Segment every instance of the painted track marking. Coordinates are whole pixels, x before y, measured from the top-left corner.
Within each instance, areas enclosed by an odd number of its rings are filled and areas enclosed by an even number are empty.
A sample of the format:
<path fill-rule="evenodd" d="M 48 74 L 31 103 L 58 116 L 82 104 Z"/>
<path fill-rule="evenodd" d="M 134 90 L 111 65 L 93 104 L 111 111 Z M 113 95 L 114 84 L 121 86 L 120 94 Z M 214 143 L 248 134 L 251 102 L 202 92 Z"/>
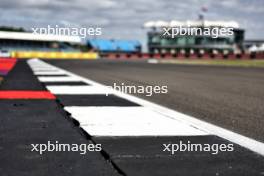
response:
<path fill-rule="evenodd" d="M 168 118 L 174 119 L 207 132 L 210 134 L 213 134 L 244 147 L 257 153 L 264 156 L 264 143 L 258 141 L 250 138 L 231 131 L 217 126 L 209 123 L 184 114 L 168 108 L 137 97 L 131 95 L 125 94 L 121 92 L 113 90 L 115 94 L 116 95 L 123 98 L 149 108 L 158 113 L 162 114 Z M 32 68 L 36 65 L 33 64 L 39 65 L 43 64 L 43 66 L 51 67 L 63 71 L 70 76 L 73 76 L 80 79 L 82 81 L 95 86 L 105 86 L 101 84 L 86 78 L 80 76 L 63 69 L 57 67 L 49 64 L 37 59 L 33 59 L 28 61 Z"/>
<path fill-rule="evenodd" d="M 93 107 L 65 107 L 65 110 L 71 113 L 74 118 L 80 122 L 81 127 L 85 129 L 90 135 L 95 136 L 187 136 L 208 135 L 208 134 L 200 130 L 187 125 L 173 119 L 165 118 L 161 115 L 145 107 Z"/>
<path fill-rule="evenodd" d="M 109 94 L 113 93 L 113 91 L 104 87 L 90 86 L 47 86 L 47 89 L 54 94 L 71 94 L 69 95 L 80 94 L 78 95 L 83 94 Z"/>
<path fill-rule="evenodd" d="M 1 89 L 0 94 L 0 99 L 55 99 L 56 97 L 48 91 L 28 91 L 24 90 L 22 91 L 12 90 L 2 91 Z"/>

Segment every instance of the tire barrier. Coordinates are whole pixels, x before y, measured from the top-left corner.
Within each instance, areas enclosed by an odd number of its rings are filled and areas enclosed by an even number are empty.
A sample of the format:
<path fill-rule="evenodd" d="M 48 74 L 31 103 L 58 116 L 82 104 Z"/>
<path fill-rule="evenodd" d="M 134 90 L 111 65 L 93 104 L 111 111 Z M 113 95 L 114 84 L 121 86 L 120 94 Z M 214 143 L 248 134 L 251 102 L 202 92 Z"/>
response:
<path fill-rule="evenodd" d="M 97 59 L 98 57 L 98 53 L 94 52 L 84 52 L 86 53 L 78 52 L 44 52 L 20 51 L 16 51 L 18 52 L 13 52 L 11 53 L 12 57 L 19 58 L 17 59 L 24 58 L 35 58 L 60 59 Z"/>

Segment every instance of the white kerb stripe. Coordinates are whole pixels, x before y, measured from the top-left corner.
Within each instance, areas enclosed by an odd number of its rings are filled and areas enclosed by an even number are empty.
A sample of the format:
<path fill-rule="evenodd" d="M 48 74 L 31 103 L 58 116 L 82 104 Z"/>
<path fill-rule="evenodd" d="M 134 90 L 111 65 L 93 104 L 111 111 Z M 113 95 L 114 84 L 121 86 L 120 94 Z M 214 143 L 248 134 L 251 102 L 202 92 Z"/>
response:
<path fill-rule="evenodd" d="M 56 77 L 57 76 L 51 77 L 42 77 L 40 76 L 38 77 L 39 81 L 44 82 L 68 82 L 72 81 L 73 82 L 77 82 L 81 81 L 80 79 L 72 76 L 66 76 L 60 77 L 62 76 Z"/>
<path fill-rule="evenodd" d="M 33 75 L 58 75 L 67 74 L 65 72 L 61 71 L 39 71 L 41 72 L 38 71 L 33 73 L 35 74 Z"/>
<path fill-rule="evenodd" d="M 157 113 L 148 108 L 144 107 L 65 107 L 66 111 L 70 112 L 73 118 L 80 122 L 81 127 L 91 135 L 94 136 L 189 136 L 204 135 L 208 135 L 208 133 L 188 125 L 176 120 L 168 118 Z"/>
<path fill-rule="evenodd" d="M 54 68 L 37 68 L 33 69 L 33 71 L 60 71 L 58 69 Z"/>
<path fill-rule="evenodd" d="M 86 85 L 80 86 L 66 86 L 62 85 L 64 86 L 47 86 L 47 89 L 52 93 L 57 95 L 60 94 L 68 94 L 72 95 L 81 94 L 102 94 L 106 96 L 109 94 L 111 94 L 113 91 L 104 87 L 105 86 L 98 87 L 100 86 L 88 86 L 90 85 L 84 86 Z"/>

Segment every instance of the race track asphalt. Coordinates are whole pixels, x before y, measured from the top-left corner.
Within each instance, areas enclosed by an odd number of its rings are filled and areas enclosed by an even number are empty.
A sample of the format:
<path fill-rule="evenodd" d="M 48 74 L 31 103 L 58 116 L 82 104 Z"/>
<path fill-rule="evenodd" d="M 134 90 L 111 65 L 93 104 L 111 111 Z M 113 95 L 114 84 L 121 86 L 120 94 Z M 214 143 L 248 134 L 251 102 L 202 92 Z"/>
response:
<path fill-rule="evenodd" d="M 213 134 L 209 134 L 198 127 L 189 126 L 181 121 L 168 118 L 165 113 L 161 113 L 142 104 L 121 97 L 114 93 L 104 96 L 105 92 L 99 94 L 100 86 L 88 80 L 80 78 L 53 66 L 36 59 L 26 61 L 19 61 L 6 77 L 0 87 L 0 109 L 2 113 L 0 120 L 0 162 L 0 174 L 5 175 L 92 175 L 131 175 L 146 176 L 181 175 L 185 176 L 200 175 L 220 175 L 233 176 L 264 175 L 262 156 L 239 145 Z M 153 73 L 153 79 L 145 80 L 145 76 L 149 71 L 156 72 L 155 65 L 143 63 L 112 63 L 104 61 L 91 62 L 87 61 L 58 61 L 58 64 L 70 64 L 77 72 L 99 67 L 94 74 L 106 79 L 109 86 L 115 82 L 128 84 L 147 85 L 159 85 L 163 80 Z M 102 152 L 88 152 L 84 155 L 73 151 L 49 151 L 41 154 L 31 150 L 30 144 L 47 144 L 52 143 L 87 145 L 98 144 L 102 146 Z M 209 152 L 203 148 L 197 151 L 180 151 L 174 154 L 170 152 L 179 143 L 190 143 L 201 146 L 210 145 Z M 119 66 L 120 70 L 125 69 L 120 75 L 106 75 L 113 65 Z M 164 95 L 162 100 L 155 96 L 147 98 L 153 101 L 159 100 L 158 104 L 163 104 L 163 98 L 174 95 L 170 93 Z M 131 66 L 142 69 L 142 75 L 137 75 L 128 70 Z M 217 150 L 222 146 L 233 145 L 234 150 L 230 152 Z M 138 78 L 133 80 L 125 74 L 126 70 L 131 74 L 135 74 Z M 92 78 L 90 73 L 86 73 L 85 77 Z M 168 150 L 164 150 L 163 145 L 169 146 Z M 105 76 L 101 75 L 101 70 L 105 70 Z M 117 68 L 110 73 L 116 73 Z M 117 78 L 111 81 L 110 77 Z M 210 152 L 217 149 L 216 153 Z M 105 65 L 105 69 L 100 67 Z"/>
<path fill-rule="evenodd" d="M 151 96 L 147 96 L 140 94 L 137 96 L 170 108 L 183 113 L 225 128 L 262 142 L 264 141 L 264 127 L 264 69 L 258 68 L 227 67 L 219 66 L 176 65 L 174 64 L 150 64 L 145 62 L 129 61 L 131 62 L 102 60 L 93 61 L 87 60 L 46 60 L 47 62 L 90 79 L 112 87 L 114 83 L 120 84 L 142 86 L 152 85 L 155 86 L 168 86 L 168 94 L 155 94 Z"/>

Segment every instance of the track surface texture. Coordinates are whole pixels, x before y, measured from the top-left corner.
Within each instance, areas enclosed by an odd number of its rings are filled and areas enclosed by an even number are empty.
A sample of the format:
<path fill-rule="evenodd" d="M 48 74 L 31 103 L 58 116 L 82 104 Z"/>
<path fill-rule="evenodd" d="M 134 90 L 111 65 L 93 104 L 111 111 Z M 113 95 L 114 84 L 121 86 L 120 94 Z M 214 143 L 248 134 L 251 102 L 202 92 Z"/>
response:
<path fill-rule="evenodd" d="M 178 117 L 173 120 L 172 115 L 146 104 L 139 100 L 127 99 L 113 92 L 106 96 L 107 91 L 104 87 L 48 64 L 36 59 L 28 60 L 29 65 L 24 61 L 19 61 L 14 68 L 6 77 L 0 88 L 0 109 L 1 113 L 0 124 L 0 175 L 8 176 L 19 175 L 25 176 L 32 175 L 44 176 L 49 175 L 80 175 L 102 176 L 106 175 L 165 176 L 209 176 L 213 175 L 236 176 L 264 176 L 264 157 L 239 145 L 218 136 L 216 134 L 205 131 L 201 126 L 193 126 L 185 122 Z M 102 144 L 102 152 L 89 152 L 82 156 L 79 152 L 46 152 L 41 155 L 37 152 L 31 152 L 30 144 L 47 144 L 48 141 L 66 144 Z M 126 75 L 125 70 L 116 79 L 128 85 L 127 80 L 132 84 L 149 85 L 152 80 L 152 85 L 158 85 L 162 83 L 154 81 L 162 78 L 154 74 L 152 79 L 145 80 L 145 71 L 138 75 L 131 71 L 130 67 L 155 72 L 163 69 L 156 70 L 143 63 L 110 63 L 110 67 L 119 65 L 120 70 L 126 69 L 129 75 Z M 234 151 L 220 151 L 216 154 L 204 151 L 188 151 L 173 153 L 169 150 L 164 150 L 164 144 L 172 146 L 181 142 L 198 144 L 202 146 L 209 145 L 211 149 L 225 145 L 234 145 Z M 77 66 L 83 70 L 99 67 L 95 73 L 103 74 L 100 69 L 104 70 L 104 76 L 109 82 L 115 78 L 114 74 L 119 69 L 113 70 L 107 76 L 108 64 L 102 61 L 90 62 L 79 61 L 87 67 Z M 71 61 L 66 63 L 72 65 L 76 69 L 76 63 Z M 92 78 L 90 73 L 86 73 L 85 77 Z M 66 61 L 57 61 L 64 65 Z M 163 99 L 173 94 L 164 95 Z M 21 97 L 28 97 L 28 99 L 21 99 Z M 132 74 L 131 79 L 126 78 Z M 137 77 L 138 83 L 133 76 Z"/>
<path fill-rule="evenodd" d="M 90 144 L 92 143 L 71 120 L 67 119 L 67 114 L 55 100 L 39 99 L 0 99 L 0 176 L 46 176 L 50 175 L 63 176 L 81 176 L 94 175 L 98 176 L 109 175 L 118 175 L 109 162 L 104 159 L 100 152 L 90 152 L 85 155 L 81 155 L 77 152 L 46 152 L 41 155 L 37 152 L 31 152 L 32 147 L 31 144 L 46 144 L 50 140 L 53 144 L 57 141 L 63 144 Z M 25 61 L 18 61 L 14 68 L 5 78 L 4 82 L 0 86 L 0 90 L 23 90 L 32 91 L 41 90 L 46 91 L 45 87 L 38 81 Z"/>
<path fill-rule="evenodd" d="M 161 64 L 151 64 L 144 62 L 138 62 L 132 61 L 128 62 L 99 60 L 95 61 L 75 60 L 45 60 L 50 63 L 103 84 L 111 86 L 116 82 L 119 86 L 122 82 L 126 85 L 168 85 L 168 94 L 155 94 L 149 97 L 141 94 L 140 97 L 195 117 L 214 124 L 263 142 L 264 140 L 264 113 L 263 109 L 264 105 L 264 69 L 258 68 L 223 67 L 217 66 L 197 66 L 183 65 Z"/>

